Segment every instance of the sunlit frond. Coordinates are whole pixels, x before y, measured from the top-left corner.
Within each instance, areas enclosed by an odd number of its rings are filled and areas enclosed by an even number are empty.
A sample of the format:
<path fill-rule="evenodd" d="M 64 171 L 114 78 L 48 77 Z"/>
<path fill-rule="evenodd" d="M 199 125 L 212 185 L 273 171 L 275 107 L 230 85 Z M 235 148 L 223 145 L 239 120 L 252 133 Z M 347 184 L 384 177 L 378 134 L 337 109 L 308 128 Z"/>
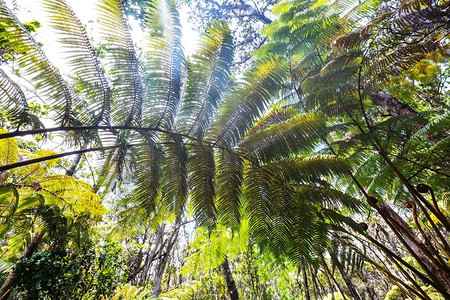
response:
<path fill-rule="evenodd" d="M 107 53 L 108 64 L 114 88 L 112 93 L 111 114 L 111 122 L 118 125 L 132 125 L 137 126 L 141 125 L 142 116 L 143 96 L 143 80 L 139 65 L 140 61 L 137 54 L 129 31 L 128 24 L 124 15 L 121 2 L 117 0 L 102 0 L 98 6 L 102 37 L 107 43 L 109 51 Z"/>
<path fill-rule="evenodd" d="M 108 124 L 111 111 L 111 91 L 103 70 L 87 32 L 85 27 L 65 0 L 60 0 L 52 1 L 48 0 L 44 2 L 45 9 L 50 13 L 51 25 L 55 28 L 57 32 L 61 37 L 59 40 L 67 53 L 75 82 L 83 91 L 87 102 L 76 108 L 78 117 L 82 120 L 83 124 L 91 124 L 96 125 L 102 122 Z"/>
<path fill-rule="evenodd" d="M 0 5 L 0 15 L 2 22 L 6 24 L 8 29 L 4 34 L 9 40 L 9 46 L 14 48 L 19 54 L 17 60 L 25 76 L 30 79 L 39 90 L 48 97 L 48 103 L 55 106 L 55 110 L 56 120 L 63 125 L 77 125 L 78 123 L 73 112 L 73 108 L 79 103 L 79 98 L 75 96 L 72 90 L 67 84 L 57 69 L 51 64 L 38 44 L 34 39 L 27 31 L 24 26 L 16 17 L 8 7 L 1 0 Z"/>
<path fill-rule="evenodd" d="M 166 129 L 171 129 L 177 112 L 180 101 L 182 70 L 184 59 L 183 49 L 181 43 L 182 36 L 178 12 L 175 6 L 175 2 L 171 0 L 154 0 L 149 3 L 146 21 L 149 33 L 149 50 L 146 54 L 146 67 L 148 71 L 145 78 L 145 83 L 149 99 L 144 104 L 144 109 L 146 114 L 145 119 L 150 126 L 159 127 Z"/>
<path fill-rule="evenodd" d="M 202 47 L 193 57 L 189 65 L 187 77 L 187 85 L 179 115 L 180 117 L 179 128 L 188 134 L 199 138 L 203 137 L 216 114 L 218 108 L 222 103 L 224 94 L 227 92 L 230 79 L 230 68 L 232 63 L 233 53 L 233 47 L 232 38 L 228 26 L 222 22 L 213 22 L 206 30 L 206 32 L 201 42 Z"/>
<path fill-rule="evenodd" d="M 284 63 L 273 58 L 269 58 L 258 62 L 256 66 L 245 74 L 243 81 L 238 84 L 230 93 L 227 97 L 213 126 L 212 136 L 216 139 L 215 143 L 231 146 L 235 145 L 243 136 L 255 121 L 259 117 L 263 115 L 270 102 L 278 90 L 280 84 L 282 83 L 286 70 Z"/>

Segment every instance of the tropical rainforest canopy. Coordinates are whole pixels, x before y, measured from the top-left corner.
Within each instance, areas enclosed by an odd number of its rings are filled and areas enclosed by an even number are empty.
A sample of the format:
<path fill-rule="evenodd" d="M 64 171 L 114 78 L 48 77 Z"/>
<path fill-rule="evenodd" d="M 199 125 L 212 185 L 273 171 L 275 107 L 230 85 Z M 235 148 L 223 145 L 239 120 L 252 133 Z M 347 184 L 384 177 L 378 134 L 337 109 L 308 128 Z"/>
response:
<path fill-rule="evenodd" d="M 23 19 L 16 1 L 0 0 L 0 299 L 359 299 L 450 299 L 450 67 L 450 2 L 446 0 L 195 0 L 180 3 L 173 0 L 96 0 L 95 20 L 84 24 L 68 0 L 42 0 L 46 14 L 39 20 Z M 194 55 L 185 55 L 179 11 L 187 10 L 201 37 Z M 54 59 L 45 46 L 51 41 L 59 45 L 53 49 L 65 57 L 64 63 Z M 39 31 L 52 29 L 51 39 L 39 40 Z"/>

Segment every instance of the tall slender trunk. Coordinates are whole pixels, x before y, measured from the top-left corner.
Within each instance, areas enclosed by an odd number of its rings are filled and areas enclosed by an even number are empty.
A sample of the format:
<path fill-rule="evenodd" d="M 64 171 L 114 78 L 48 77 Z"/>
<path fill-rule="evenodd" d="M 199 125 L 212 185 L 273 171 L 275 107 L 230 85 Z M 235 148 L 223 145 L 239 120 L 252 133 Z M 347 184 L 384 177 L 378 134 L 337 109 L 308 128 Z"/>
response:
<path fill-rule="evenodd" d="M 334 261 L 345 283 L 346 284 L 351 296 L 356 300 L 362 300 L 355 288 L 352 281 L 350 276 L 347 273 L 344 268 L 344 267 L 339 260 L 338 257 L 334 257 L 333 261 Z"/>
<path fill-rule="evenodd" d="M 153 296 L 156 297 L 161 293 L 161 286 L 162 280 L 166 266 L 170 256 L 171 252 L 172 249 L 176 242 L 178 235 L 178 231 L 175 231 L 170 237 L 164 253 L 157 268 L 157 271 L 155 279 L 155 284 L 153 290 Z"/>
<path fill-rule="evenodd" d="M 343 299 L 346 299 L 345 294 L 344 294 L 342 289 L 338 282 L 336 280 L 333 275 L 329 269 L 327 264 L 324 258 L 322 256 L 322 265 L 324 268 L 326 272 L 325 274 L 327 275 L 329 281 L 331 279 L 334 283 L 337 288 Z"/>
<path fill-rule="evenodd" d="M 427 250 L 425 246 L 419 238 L 415 235 L 407 224 L 387 203 L 383 201 L 379 204 L 374 206 L 382 216 L 397 236 L 408 249 L 409 252 L 415 257 L 418 262 L 430 277 L 433 280 L 439 285 L 438 290 L 448 298 L 450 295 L 450 274 L 448 270 L 448 266 L 442 266 Z"/>
<path fill-rule="evenodd" d="M 315 293 L 315 298 L 317 299 L 321 298 L 321 294 L 317 284 L 314 272 L 312 268 L 308 264 L 308 270 L 311 276 L 311 281 L 313 285 L 314 295 Z"/>
<path fill-rule="evenodd" d="M 239 294 L 229 265 L 229 263 L 227 259 L 225 259 L 221 266 L 227 285 L 227 287 L 231 300 L 238 300 L 239 298 Z"/>
<path fill-rule="evenodd" d="M 305 298 L 306 300 L 310 300 L 310 296 L 309 289 L 308 281 L 305 267 L 303 265 L 302 269 L 303 283 L 304 281 Z"/>
<path fill-rule="evenodd" d="M 32 256 L 36 251 L 38 247 L 40 242 L 44 235 L 44 231 L 39 231 L 41 232 L 36 233 L 32 239 L 31 238 L 30 244 L 26 247 L 18 261 L 23 258 L 28 258 Z M 16 264 L 4 282 L 0 289 L 0 300 L 3 299 L 7 299 L 12 290 L 13 287 L 11 286 L 13 282 L 16 278 L 15 268 L 17 264 L 16 262 Z"/>

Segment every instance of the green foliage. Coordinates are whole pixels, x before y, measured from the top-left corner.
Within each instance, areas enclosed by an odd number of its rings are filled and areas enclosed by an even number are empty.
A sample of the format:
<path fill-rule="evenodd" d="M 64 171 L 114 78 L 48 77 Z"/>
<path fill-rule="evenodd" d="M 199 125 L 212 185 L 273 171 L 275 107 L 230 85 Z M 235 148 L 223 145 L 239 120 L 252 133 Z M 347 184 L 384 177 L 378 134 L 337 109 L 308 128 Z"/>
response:
<path fill-rule="evenodd" d="M 383 244 L 374 243 L 361 220 L 378 224 L 381 218 L 392 223 L 377 206 L 376 218 L 367 212 L 359 197 L 373 195 L 389 204 L 419 199 L 412 185 L 426 182 L 431 187 L 430 202 L 444 204 L 448 194 L 448 97 L 447 24 L 443 18 L 449 4 L 439 1 L 382 2 L 378 1 L 280 1 L 273 10 L 277 18 L 263 30 L 269 42 L 255 52 L 256 64 L 235 81 L 230 75 L 234 50 L 231 30 L 223 21 L 212 22 L 205 30 L 199 51 L 188 59 L 183 53 L 179 15 L 173 0 L 150 1 L 145 18 L 148 45 L 135 46 L 121 0 L 102 0 L 98 7 L 102 38 L 97 49 L 83 24 L 64 0 L 45 0 L 45 6 L 68 54 L 69 75 L 66 79 L 48 60 L 29 32 L 33 27 L 19 22 L 12 11 L 0 2 L 2 56 L 6 65 L 17 60 L 16 76 L 0 70 L 0 97 L 2 126 L 19 130 L 15 135 L 31 133 L 24 128 L 42 128 L 44 121 L 60 126 L 64 152 L 69 147 L 94 152 L 98 165 L 91 168 L 89 177 L 96 187 L 57 171 L 65 163 L 49 158 L 58 153 L 26 145 L 0 131 L 0 181 L 1 237 L 8 240 L 2 243 L 2 260 L 14 263 L 36 233 L 44 233 L 36 255 L 21 259 L 16 267 L 20 274 L 17 291 L 30 298 L 92 297 L 150 297 L 149 289 L 138 285 L 168 283 L 162 298 L 197 298 L 226 297 L 226 281 L 218 274 L 225 260 L 238 275 L 242 298 L 301 298 L 300 279 L 314 283 L 314 291 L 331 276 L 347 286 L 351 295 L 357 274 L 369 289 L 368 274 L 378 280 L 381 272 L 395 284 L 412 281 L 429 282 L 411 271 L 411 266 L 398 258 L 407 256 L 406 248 L 396 247 L 389 234 L 400 236 L 404 231 L 383 232 Z M 417 236 L 418 244 L 445 249 L 445 239 L 438 234 L 445 221 L 436 213 L 429 218 L 421 207 L 418 218 L 399 222 L 414 234 L 403 245 Z M 113 208 L 104 227 L 115 227 L 124 236 L 115 239 L 137 248 L 124 255 L 118 246 L 108 244 L 94 252 L 92 235 L 106 210 L 95 190 L 109 198 Z M 185 219 L 194 216 L 197 229 L 188 251 L 173 246 Z M 17 75 L 27 79 L 45 103 L 36 105 L 16 80 Z M 125 263 L 145 275 L 125 285 Z M 431 261 L 443 265 L 445 256 L 430 252 Z M 386 286 L 387 298 L 400 297 L 398 289 Z M 90 158 L 79 156 L 72 165 L 80 169 Z M 404 272 L 389 264 L 395 259 L 410 269 Z M 34 159 L 41 161 L 16 168 L 14 164 Z M 173 232 L 164 232 L 170 222 L 175 222 Z M 330 282 L 323 291 L 333 298 Z M 183 265 L 181 278 L 171 277 Z M 333 273 L 327 268 L 329 254 Z M 167 263 L 171 271 L 163 276 Z M 388 251 L 398 251 L 396 258 Z M 402 289 L 418 289 L 404 285 Z M 435 291 L 424 287 L 430 295 Z"/>
<path fill-rule="evenodd" d="M 38 253 L 30 258 L 24 258 L 19 261 L 15 269 L 18 275 L 16 292 L 18 296 L 28 299 L 59 299 L 63 298 L 78 299 L 98 299 L 103 296 L 109 296 L 114 292 L 118 284 L 122 283 L 126 277 L 126 269 L 124 269 L 124 257 L 121 248 L 114 244 L 108 243 L 96 249 L 86 249 L 80 253 L 68 253 L 63 256 L 49 252 L 44 252 Z"/>

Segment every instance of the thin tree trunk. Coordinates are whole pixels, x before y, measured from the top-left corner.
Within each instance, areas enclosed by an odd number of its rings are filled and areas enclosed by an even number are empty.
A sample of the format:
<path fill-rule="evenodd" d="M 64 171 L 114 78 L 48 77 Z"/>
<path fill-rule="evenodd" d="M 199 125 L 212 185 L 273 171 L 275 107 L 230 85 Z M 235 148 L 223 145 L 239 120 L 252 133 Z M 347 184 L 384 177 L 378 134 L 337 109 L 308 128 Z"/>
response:
<path fill-rule="evenodd" d="M 320 290 L 319 289 L 317 285 L 315 276 L 314 272 L 310 266 L 308 264 L 308 270 L 311 276 L 311 283 L 312 281 L 315 297 L 317 299 L 321 298 Z"/>
<path fill-rule="evenodd" d="M 413 233 L 411 229 L 406 223 L 387 203 L 383 201 L 375 207 L 391 227 L 394 232 L 408 249 L 410 253 L 414 256 L 419 263 L 425 270 L 430 277 L 441 287 L 437 289 L 447 297 L 450 296 L 450 275 L 446 266 L 440 265 L 438 261 L 425 249 L 423 244 L 417 236 Z"/>
<path fill-rule="evenodd" d="M 305 294 L 305 298 L 306 300 L 310 300 L 310 295 L 308 285 L 308 281 L 305 267 L 303 265 L 302 270 L 303 280 L 304 284 Z"/>
<path fill-rule="evenodd" d="M 348 275 L 343 266 L 340 262 L 338 258 L 339 257 L 334 257 L 334 261 L 344 281 L 347 286 L 352 297 L 356 300 L 362 300 L 355 288 L 353 284 L 350 276 Z"/>
<path fill-rule="evenodd" d="M 233 276 L 227 259 L 225 259 L 221 266 L 227 285 L 227 287 L 231 300 L 237 300 L 239 299 L 239 295 Z"/>
<path fill-rule="evenodd" d="M 38 247 L 40 242 L 44 235 L 44 231 L 39 231 L 41 232 L 36 233 L 32 239 L 31 238 L 30 244 L 26 247 L 18 261 L 23 258 L 29 258 L 34 254 Z M 0 299 L 7 299 L 13 287 L 11 285 L 16 278 L 15 268 L 17 264 L 16 262 L 16 264 L 4 282 L 0 289 Z"/>
<path fill-rule="evenodd" d="M 82 157 L 82 153 L 78 153 L 75 158 L 71 164 L 71 165 L 67 171 L 66 170 L 66 175 L 69 176 L 73 176 L 79 163 L 80 163 Z M 85 149 L 83 146 L 80 150 Z"/>
<path fill-rule="evenodd" d="M 329 280 L 331 279 L 333 281 L 341 295 L 342 295 L 343 299 L 346 299 L 345 295 L 342 290 L 341 286 L 339 284 L 335 279 L 333 275 L 329 269 L 323 257 L 322 258 L 322 264 L 324 267 L 325 268 L 328 279 Z"/>
<path fill-rule="evenodd" d="M 169 239 L 169 240 L 162 258 L 157 268 L 157 270 L 153 292 L 153 297 L 158 297 L 161 292 L 161 285 L 166 265 L 169 259 L 171 251 L 176 242 L 178 235 L 178 230 L 172 234 L 172 235 Z"/>

